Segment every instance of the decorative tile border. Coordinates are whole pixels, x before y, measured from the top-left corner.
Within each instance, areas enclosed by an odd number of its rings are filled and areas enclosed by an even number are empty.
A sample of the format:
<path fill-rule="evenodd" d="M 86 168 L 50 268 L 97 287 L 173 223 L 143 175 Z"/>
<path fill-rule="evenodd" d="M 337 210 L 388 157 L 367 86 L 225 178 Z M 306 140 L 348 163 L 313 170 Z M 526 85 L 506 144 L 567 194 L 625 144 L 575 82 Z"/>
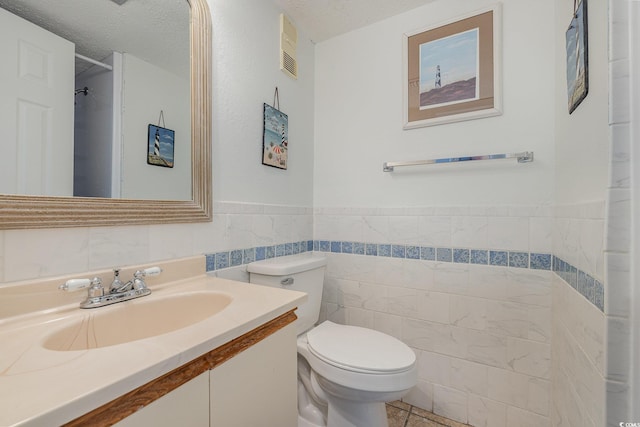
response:
<path fill-rule="evenodd" d="M 471 264 L 535 269 L 540 270 L 551 270 L 552 264 L 552 255 L 550 254 L 515 251 L 499 251 L 464 248 L 434 247 L 429 247 L 410 245 L 382 244 L 357 242 L 316 240 L 313 243 L 313 250 L 319 252 L 358 254 L 362 255 L 445 262 Z"/>
<path fill-rule="evenodd" d="M 445 262 L 463 264 L 487 265 L 504 267 L 527 268 L 539 270 L 552 270 L 552 254 L 515 251 L 498 251 L 463 248 L 429 247 L 410 245 L 383 244 L 359 242 L 316 240 L 305 241 L 221 252 L 206 255 L 207 271 L 213 271 L 242 265 L 255 261 L 284 256 L 310 251 L 396 258 Z"/>
<path fill-rule="evenodd" d="M 298 242 L 286 243 L 275 245 L 225 251 L 212 254 L 205 254 L 206 262 L 206 271 L 209 272 L 239 266 L 253 262 L 276 257 L 292 255 L 314 250 L 312 240 Z"/>
<path fill-rule="evenodd" d="M 579 269 L 558 257 L 553 256 L 553 270 L 559 277 L 582 295 L 600 310 L 604 313 L 604 287 L 602 283 L 583 271 Z"/>
<path fill-rule="evenodd" d="M 604 312 L 604 288 L 602 283 L 558 257 L 543 253 L 533 253 L 518 251 L 506 251 L 464 248 L 432 247 L 409 245 L 382 244 L 358 242 L 315 240 L 303 241 L 220 252 L 213 254 L 205 254 L 207 272 L 239 266 L 261 260 L 313 251 L 319 252 L 353 254 L 358 255 L 467 264 L 534 269 L 535 270 L 551 270 L 581 294 L 599 309 Z"/>

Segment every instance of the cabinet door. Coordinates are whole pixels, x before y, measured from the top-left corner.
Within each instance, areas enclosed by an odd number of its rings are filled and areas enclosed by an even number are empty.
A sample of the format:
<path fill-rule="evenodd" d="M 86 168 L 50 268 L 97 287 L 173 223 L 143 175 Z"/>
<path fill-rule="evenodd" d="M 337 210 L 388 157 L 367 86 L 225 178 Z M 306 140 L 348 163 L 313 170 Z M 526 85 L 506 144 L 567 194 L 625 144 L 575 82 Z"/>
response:
<path fill-rule="evenodd" d="M 115 424 L 118 427 L 144 427 L 148 426 L 159 427 L 205 427 L 209 425 L 209 372 L 205 372 L 162 397 L 130 416 Z"/>
<path fill-rule="evenodd" d="M 210 382 L 211 392 L 211 427 L 247 427 L 251 426 L 278 427 L 297 427 L 297 356 L 295 323 L 287 326 L 212 370 Z"/>

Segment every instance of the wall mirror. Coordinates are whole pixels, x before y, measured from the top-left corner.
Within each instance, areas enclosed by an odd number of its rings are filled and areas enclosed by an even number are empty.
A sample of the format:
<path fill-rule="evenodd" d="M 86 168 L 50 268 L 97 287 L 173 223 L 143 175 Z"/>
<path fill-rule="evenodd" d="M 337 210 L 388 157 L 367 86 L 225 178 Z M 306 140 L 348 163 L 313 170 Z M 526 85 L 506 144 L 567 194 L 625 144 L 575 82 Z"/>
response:
<path fill-rule="evenodd" d="M 130 3 L 146 9 L 148 15 L 136 19 L 147 20 L 163 14 L 157 11 L 168 3 L 178 3 L 187 9 L 187 39 L 190 46 L 184 56 L 188 66 L 184 67 L 186 86 L 186 108 L 191 114 L 181 118 L 186 122 L 183 130 L 175 132 L 176 157 L 174 168 L 159 167 L 147 164 L 147 125 L 151 123 L 170 128 L 178 122 L 178 114 L 164 112 L 164 123 L 160 122 L 159 114 L 165 104 L 168 111 L 175 107 L 170 103 L 153 105 L 154 116 L 136 117 L 137 132 L 143 129 L 144 136 L 135 136 L 136 152 L 135 169 L 145 171 L 144 175 L 128 181 L 139 184 L 142 190 L 133 191 L 124 185 L 112 194 L 71 196 L 64 192 L 48 191 L 57 175 L 38 174 L 47 168 L 39 157 L 50 156 L 52 149 L 34 155 L 27 150 L 21 159 L 17 154 L 15 164 L 25 163 L 25 170 L 35 170 L 37 178 L 30 178 L 42 187 L 43 191 L 33 191 L 27 186 L 17 186 L 15 191 L 5 188 L 0 195 L 0 229 L 42 228 L 200 222 L 210 221 L 212 216 L 211 165 L 211 19 L 206 0 L 170 0 L 163 2 L 137 0 Z M 45 71 L 49 65 L 47 61 L 39 61 L 39 49 L 33 48 L 24 60 L 16 60 L 16 67 L 2 67 L 14 72 L 22 61 Z M 155 190 L 177 185 L 165 185 L 160 179 L 164 176 L 175 182 L 176 173 L 183 174 L 185 183 L 179 194 L 163 193 Z M 60 4 L 75 1 L 77 5 L 73 18 L 88 20 L 93 6 L 88 6 L 86 0 L 60 0 Z M 115 19 L 122 20 L 130 15 L 123 10 L 129 3 L 125 0 L 103 0 L 116 11 Z M 122 116 L 126 119 L 148 106 L 150 100 L 136 104 L 126 105 Z M 114 163 L 114 169 L 124 169 L 128 160 L 126 146 L 120 154 L 112 154 L 111 160 L 122 156 L 122 165 Z M 160 61 L 167 55 L 156 53 L 149 47 L 150 58 L 142 58 L 142 62 L 153 62 L 155 57 Z M 78 95 L 78 88 L 72 86 L 71 91 L 64 91 L 64 97 L 69 96 L 73 105 Z M 11 9 L 6 4 L 28 4 L 31 0 L 22 2 L 0 0 L 0 8 Z M 139 37 L 142 25 L 132 27 L 129 37 Z M 112 178 L 112 182 L 127 182 L 123 174 Z M 91 92 L 86 96 L 80 87 L 79 101 L 91 98 Z M 98 58 L 100 64 L 113 65 L 118 59 L 103 61 Z M 40 131 L 42 126 L 23 126 L 23 129 Z M 120 124 L 121 128 L 115 130 L 114 134 L 123 133 L 126 124 Z M 58 2 L 37 2 L 38 3 L 59 7 Z M 169 71 L 179 76 L 181 71 L 179 66 Z M 94 20 L 106 20 L 94 11 Z M 180 61 L 169 60 L 173 65 Z M 185 151 L 178 151 L 179 144 Z M 57 21 L 47 17 L 46 21 Z M 127 94 L 122 97 L 133 98 Z M 2 182 L 8 181 L 2 176 Z"/>

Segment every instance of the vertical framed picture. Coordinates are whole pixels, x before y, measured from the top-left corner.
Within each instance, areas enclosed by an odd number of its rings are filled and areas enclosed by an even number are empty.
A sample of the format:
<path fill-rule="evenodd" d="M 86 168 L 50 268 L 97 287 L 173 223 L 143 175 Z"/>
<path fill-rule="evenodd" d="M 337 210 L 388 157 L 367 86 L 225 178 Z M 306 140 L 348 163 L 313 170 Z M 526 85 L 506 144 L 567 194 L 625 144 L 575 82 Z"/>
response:
<path fill-rule="evenodd" d="M 404 129 L 436 125 L 493 116 L 502 114 L 501 74 L 501 5 L 497 4 L 434 26 L 404 35 Z"/>
<path fill-rule="evenodd" d="M 588 63 L 587 0 L 582 0 L 577 7 L 568 29 L 566 32 L 567 72 L 568 107 L 570 115 L 586 97 L 588 93 Z"/>
<path fill-rule="evenodd" d="M 173 130 L 167 129 L 156 125 L 148 124 L 148 131 L 147 162 L 150 165 L 172 168 L 174 167 L 174 155 L 175 133 Z"/>
<path fill-rule="evenodd" d="M 263 135 L 263 141 L 262 164 L 281 169 L 287 169 L 288 161 L 288 116 L 277 109 L 265 103 L 264 108 Z"/>

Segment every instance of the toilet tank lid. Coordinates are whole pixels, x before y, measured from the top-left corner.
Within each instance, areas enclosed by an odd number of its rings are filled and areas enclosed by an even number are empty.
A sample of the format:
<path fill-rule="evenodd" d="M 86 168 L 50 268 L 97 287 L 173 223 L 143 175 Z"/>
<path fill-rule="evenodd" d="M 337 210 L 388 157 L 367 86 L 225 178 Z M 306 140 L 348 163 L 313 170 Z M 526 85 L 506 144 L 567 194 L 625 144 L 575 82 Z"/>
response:
<path fill-rule="evenodd" d="M 254 262 L 247 264 L 247 272 L 252 273 L 274 276 L 281 276 L 293 274 L 318 268 L 325 266 L 327 262 L 325 257 L 319 254 L 312 252 L 306 252 L 301 254 L 273 258 Z"/>

